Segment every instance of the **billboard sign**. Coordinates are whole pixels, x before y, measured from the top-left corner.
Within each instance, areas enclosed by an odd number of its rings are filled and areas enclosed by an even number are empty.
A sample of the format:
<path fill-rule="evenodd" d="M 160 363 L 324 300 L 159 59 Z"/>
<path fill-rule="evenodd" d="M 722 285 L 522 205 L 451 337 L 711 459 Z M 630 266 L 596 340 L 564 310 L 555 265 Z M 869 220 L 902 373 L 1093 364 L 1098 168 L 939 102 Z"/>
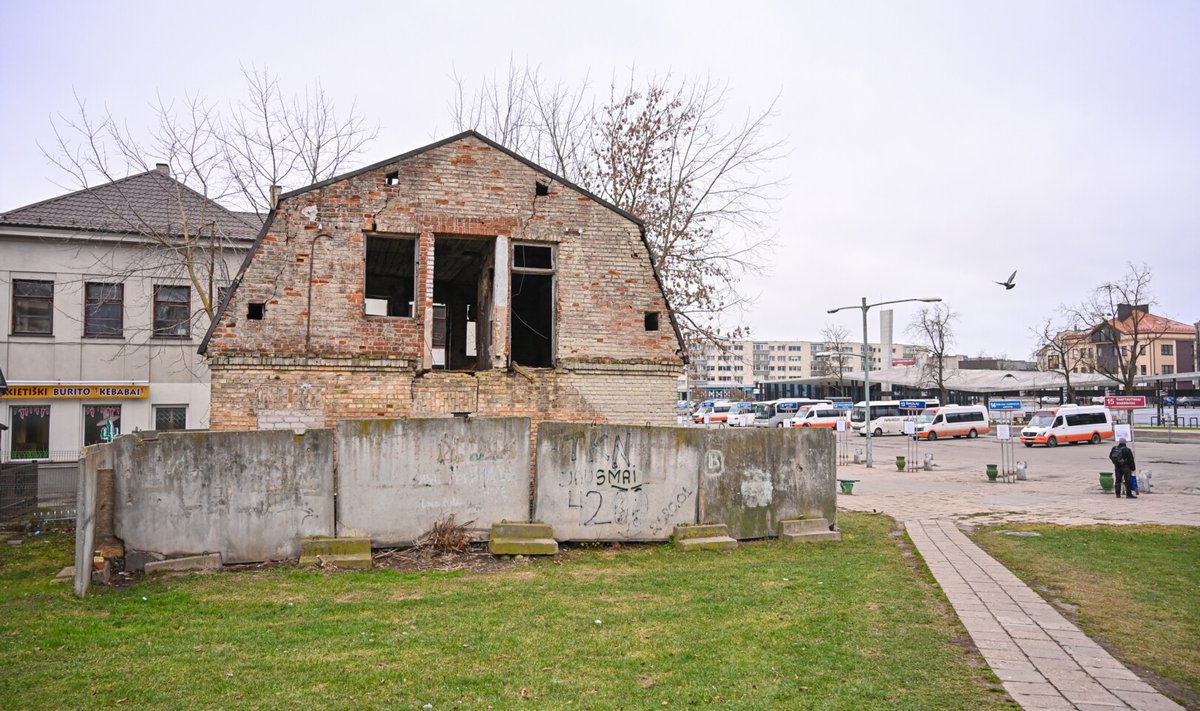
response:
<path fill-rule="evenodd" d="M 916 365 L 916 358 L 893 358 L 890 363 L 894 367 L 908 367 Z"/>
<path fill-rule="evenodd" d="M 1146 407 L 1146 400 L 1145 396 L 1104 396 L 1104 406 L 1109 409 L 1116 410 L 1132 410 Z"/>

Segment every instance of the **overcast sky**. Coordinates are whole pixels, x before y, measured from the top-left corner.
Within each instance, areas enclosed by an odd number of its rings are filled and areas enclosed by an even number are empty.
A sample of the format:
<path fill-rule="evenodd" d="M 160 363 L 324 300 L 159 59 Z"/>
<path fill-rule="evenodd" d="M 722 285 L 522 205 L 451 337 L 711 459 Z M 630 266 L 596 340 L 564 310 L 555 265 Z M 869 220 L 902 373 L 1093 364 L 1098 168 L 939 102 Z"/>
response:
<path fill-rule="evenodd" d="M 1 46 L 0 212 L 60 193 L 64 178 L 42 156 L 52 114 L 73 109 L 72 91 L 134 124 L 149 120 L 153 96 L 198 92 L 222 101 L 239 95 L 241 65 L 267 67 L 292 89 L 317 78 L 340 104 L 356 103 L 382 130 L 365 160 L 386 158 L 453 133 L 447 111 L 454 71 L 471 79 L 525 60 L 550 77 L 602 80 L 635 66 L 646 73 L 709 77 L 729 83 L 731 119 L 779 99 L 771 134 L 787 141 L 788 155 L 776 167 L 788 184 L 767 224 L 777 241 L 770 275 L 748 279 L 744 289 L 759 301 L 743 318 L 759 339 L 816 339 L 825 323 L 839 323 L 861 338 L 859 312 L 826 315 L 827 308 L 859 302 L 939 295 L 959 314 L 958 352 L 1027 357 L 1033 346 L 1029 328 L 1064 302 L 1079 302 L 1093 286 L 1120 275 L 1127 259 L 1151 265 L 1158 313 L 1193 324 L 1200 316 L 1200 2 L 985 2 L 763 3 L 544 2 L 380 4 L 207 2 L 199 3 L 5 3 L 0 13 L 6 36 Z M 916 308 L 901 304 L 896 312 L 897 341 Z M 1012 292 L 993 284 L 1019 269 Z"/>

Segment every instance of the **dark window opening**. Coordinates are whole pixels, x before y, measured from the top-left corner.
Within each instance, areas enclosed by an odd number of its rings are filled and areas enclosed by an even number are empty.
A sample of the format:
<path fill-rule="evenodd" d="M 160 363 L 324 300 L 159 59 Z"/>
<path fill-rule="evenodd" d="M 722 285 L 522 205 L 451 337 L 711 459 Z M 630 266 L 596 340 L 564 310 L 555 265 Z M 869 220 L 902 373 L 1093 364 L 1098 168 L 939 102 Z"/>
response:
<path fill-rule="evenodd" d="M 190 286 L 176 286 L 154 285 L 153 336 L 163 338 L 190 338 Z"/>
<path fill-rule="evenodd" d="M 549 196 L 549 184 L 539 181 L 535 182 L 535 196 L 541 197 L 542 196 Z"/>
<path fill-rule="evenodd" d="M 24 335 L 53 335 L 53 301 L 54 283 L 50 281 L 17 280 L 13 279 L 13 312 L 12 333 Z"/>
<path fill-rule="evenodd" d="M 461 238 L 437 236 L 434 245 L 434 275 L 432 352 L 434 367 L 452 370 L 482 370 L 490 367 L 492 298 L 495 251 L 495 241 L 490 238 Z"/>
<path fill-rule="evenodd" d="M 552 248 L 548 246 L 526 245 L 515 245 L 513 249 L 514 256 L 513 269 L 529 269 L 550 270 L 554 269 Z"/>
<path fill-rule="evenodd" d="M 368 236 L 366 242 L 365 285 L 364 309 L 367 316 L 411 317 L 415 316 L 415 284 L 417 241 L 414 237 Z"/>
<path fill-rule="evenodd" d="M 85 302 L 84 335 L 90 337 L 121 337 L 123 333 L 123 284 L 86 283 L 85 288 Z"/>
<path fill-rule="evenodd" d="M 512 277 L 512 361 L 530 367 L 553 367 L 553 275 L 513 272 Z"/>
<path fill-rule="evenodd" d="M 644 317 L 644 321 L 645 331 L 650 332 L 659 330 L 659 312 L 645 312 Z"/>
<path fill-rule="evenodd" d="M 112 422 L 115 433 L 119 434 L 120 430 L 121 405 L 85 405 L 84 410 L 84 447 L 108 441 L 102 436 L 106 425 Z"/>
<path fill-rule="evenodd" d="M 265 303 L 252 303 L 254 302 L 248 304 L 247 318 L 250 320 L 263 320 L 265 313 Z"/>
<path fill-rule="evenodd" d="M 398 171 L 394 171 L 386 174 L 385 179 L 385 185 L 394 186 L 399 184 L 399 175 Z"/>

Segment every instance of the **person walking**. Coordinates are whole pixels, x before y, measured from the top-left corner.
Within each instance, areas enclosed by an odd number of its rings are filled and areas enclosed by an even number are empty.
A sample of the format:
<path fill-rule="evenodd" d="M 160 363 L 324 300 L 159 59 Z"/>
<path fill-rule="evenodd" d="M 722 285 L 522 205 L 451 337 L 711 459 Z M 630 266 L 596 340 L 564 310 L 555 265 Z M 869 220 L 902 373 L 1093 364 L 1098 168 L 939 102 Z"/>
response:
<path fill-rule="evenodd" d="M 1117 445 L 1110 450 L 1109 457 L 1115 467 L 1115 493 L 1117 498 L 1121 497 L 1122 486 L 1124 485 L 1127 498 L 1137 498 L 1133 492 L 1131 478 L 1136 467 L 1133 451 L 1127 447 L 1125 438 L 1119 438 Z"/>

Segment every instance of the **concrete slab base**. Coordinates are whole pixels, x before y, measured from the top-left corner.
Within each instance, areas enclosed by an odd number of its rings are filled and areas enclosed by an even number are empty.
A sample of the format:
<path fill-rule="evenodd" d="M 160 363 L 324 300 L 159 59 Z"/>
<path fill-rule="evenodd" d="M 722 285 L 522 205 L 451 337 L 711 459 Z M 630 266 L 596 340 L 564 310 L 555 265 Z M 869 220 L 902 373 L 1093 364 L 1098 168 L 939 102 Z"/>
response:
<path fill-rule="evenodd" d="M 211 553 L 202 555 L 181 557 L 148 562 L 144 566 L 145 574 L 150 574 L 162 572 L 173 572 L 207 570 L 221 570 L 223 563 L 221 553 Z"/>
<path fill-rule="evenodd" d="M 365 537 L 349 537 L 343 538 L 323 537 L 302 538 L 300 565 L 322 567 L 331 566 L 341 569 L 370 569 L 373 565 L 373 560 L 370 539 Z"/>
<path fill-rule="evenodd" d="M 65 566 L 52 580 L 51 583 L 55 584 L 72 582 L 75 574 L 75 566 Z"/>
<path fill-rule="evenodd" d="M 700 524 L 698 525 L 680 525 L 675 527 L 672 537 L 675 547 L 682 551 L 709 550 L 732 550 L 738 548 L 738 542 L 729 536 L 727 526 L 723 524 Z"/>
<path fill-rule="evenodd" d="M 553 537 L 552 525 L 538 522 L 524 523 L 501 522 L 494 524 L 491 529 L 489 543 L 489 552 L 495 555 L 555 555 L 559 551 L 557 542 Z"/>
<path fill-rule="evenodd" d="M 841 541 L 840 531 L 832 529 L 827 519 L 823 518 L 809 518 L 807 519 L 793 519 L 780 521 L 778 527 L 778 535 L 780 540 L 787 543 L 796 543 L 822 541 Z"/>

